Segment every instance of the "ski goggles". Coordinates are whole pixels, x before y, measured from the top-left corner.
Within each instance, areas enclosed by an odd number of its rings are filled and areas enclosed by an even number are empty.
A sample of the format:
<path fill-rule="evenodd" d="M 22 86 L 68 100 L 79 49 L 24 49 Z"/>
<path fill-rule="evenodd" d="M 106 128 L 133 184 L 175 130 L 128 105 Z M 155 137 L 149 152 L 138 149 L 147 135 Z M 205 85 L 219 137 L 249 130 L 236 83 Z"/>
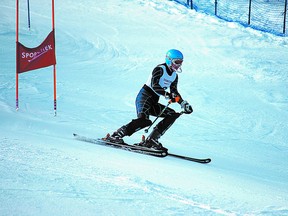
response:
<path fill-rule="evenodd" d="M 172 63 L 175 65 L 180 66 L 178 65 L 182 65 L 183 61 L 183 59 L 172 59 Z"/>

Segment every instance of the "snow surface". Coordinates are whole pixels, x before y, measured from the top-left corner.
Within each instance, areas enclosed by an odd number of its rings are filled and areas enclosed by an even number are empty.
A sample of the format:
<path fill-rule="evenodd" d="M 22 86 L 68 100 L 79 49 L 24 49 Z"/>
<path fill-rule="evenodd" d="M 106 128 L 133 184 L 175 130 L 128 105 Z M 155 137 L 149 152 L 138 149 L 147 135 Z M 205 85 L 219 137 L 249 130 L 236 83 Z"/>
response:
<path fill-rule="evenodd" d="M 77 0 L 56 1 L 57 96 L 58 108 L 56 118 L 53 111 L 53 76 L 51 67 L 20 74 L 19 79 L 20 110 L 15 111 L 15 1 L 2 0 L 0 7 L 0 77 L 0 215 L 201 215 L 288 215 L 288 132 L 288 93 L 287 89 L 288 39 L 246 28 L 236 23 L 222 21 L 212 16 L 198 13 L 172 1 L 160 0 Z M 92 137 L 101 137 L 136 117 L 134 103 L 135 97 L 154 67 L 164 61 L 166 51 L 172 48 L 180 49 L 184 53 L 183 73 L 179 75 L 179 90 L 184 98 L 193 105 L 194 112 L 190 115 L 182 115 L 161 140 L 170 152 L 195 157 L 211 157 L 213 162 L 206 165 L 170 158 L 157 158 L 80 142 L 73 139 L 72 132 Z M 20 42 L 29 47 L 38 46 L 51 30 L 51 1 L 42 1 L 31 0 L 31 31 L 27 27 L 27 1 L 20 1 Z M 144 132 L 140 131 L 125 140 L 132 143 L 138 141 Z M 172 104 L 174 109 L 180 111 L 179 104 Z"/>

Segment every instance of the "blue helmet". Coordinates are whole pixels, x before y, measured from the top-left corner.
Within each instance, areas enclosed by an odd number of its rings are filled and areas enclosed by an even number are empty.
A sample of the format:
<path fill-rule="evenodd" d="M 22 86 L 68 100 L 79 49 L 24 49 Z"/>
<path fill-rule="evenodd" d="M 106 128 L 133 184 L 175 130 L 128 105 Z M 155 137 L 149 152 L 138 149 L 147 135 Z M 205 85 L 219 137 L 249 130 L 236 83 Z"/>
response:
<path fill-rule="evenodd" d="M 177 71 L 181 66 L 183 61 L 183 55 L 180 51 L 175 49 L 173 49 L 169 50 L 166 54 L 165 63 L 166 61 L 167 66 L 173 70 L 173 71 Z"/>
<path fill-rule="evenodd" d="M 172 60 L 175 59 L 182 59 L 183 61 L 183 55 L 180 51 L 175 49 L 173 49 L 169 50 L 166 54 L 165 63 L 166 61 L 167 66 L 171 67 L 172 65 Z"/>

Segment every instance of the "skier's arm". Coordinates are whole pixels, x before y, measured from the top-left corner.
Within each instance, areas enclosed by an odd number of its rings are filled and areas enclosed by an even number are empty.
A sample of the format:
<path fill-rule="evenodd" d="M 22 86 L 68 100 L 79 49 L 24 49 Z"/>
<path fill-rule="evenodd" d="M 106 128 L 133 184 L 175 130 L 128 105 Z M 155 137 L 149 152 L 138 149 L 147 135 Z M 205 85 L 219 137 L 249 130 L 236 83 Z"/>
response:
<path fill-rule="evenodd" d="M 174 96 L 175 98 L 176 96 L 180 97 L 179 101 L 176 101 L 180 104 L 181 104 L 183 100 L 179 92 L 178 91 L 177 87 L 178 83 L 178 76 L 177 76 L 174 82 L 171 83 L 170 90 L 170 94 Z"/>
<path fill-rule="evenodd" d="M 173 83 L 171 84 L 170 89 L 171 95 L 173 95 L 173 94 L 180 97 L 180 98 L 177 102 L 180 104 L 182 109 L 183 109 L 184 113 L 189 114 L 191 114 L 193 112 L 193 108 L 192 107 L 187 101 L 183 100 L 177 89 L 178 79 L 178 75 L 177 77 Z"/>

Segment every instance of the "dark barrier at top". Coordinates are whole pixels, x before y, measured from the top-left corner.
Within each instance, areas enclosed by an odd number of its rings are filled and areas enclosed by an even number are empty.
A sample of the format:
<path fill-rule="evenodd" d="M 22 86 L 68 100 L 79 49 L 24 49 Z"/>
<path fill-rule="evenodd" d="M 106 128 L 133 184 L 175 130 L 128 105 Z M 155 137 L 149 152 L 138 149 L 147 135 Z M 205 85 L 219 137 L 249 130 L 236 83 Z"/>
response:
<path fill-rule="evenodd" d="M 287 24 L 287 0 L 209 0 L 211 1 L 203 0 L 177 0 L 177 2 L 181 3 L 192 9 L 209 14 L 213 14 L 222 19 L 229 21 L 239 22 L 241 24 L 245 26 L 249 26 L 255 29 L 263 31 L 272 33 L 277 35 L 286 36 L 287 34 L 286 28 Z"/>

